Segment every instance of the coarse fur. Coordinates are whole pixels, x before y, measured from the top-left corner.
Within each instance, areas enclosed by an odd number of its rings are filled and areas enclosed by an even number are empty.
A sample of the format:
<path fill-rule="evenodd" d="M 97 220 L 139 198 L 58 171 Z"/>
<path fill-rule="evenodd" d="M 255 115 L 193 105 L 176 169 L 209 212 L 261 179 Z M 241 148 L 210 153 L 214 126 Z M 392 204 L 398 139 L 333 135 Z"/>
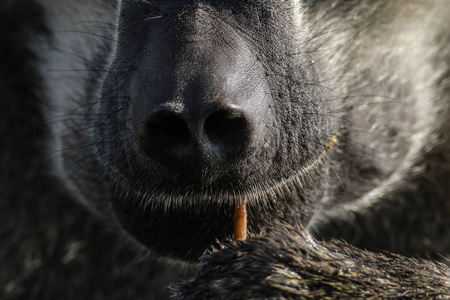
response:
<path fill-rule="evenodd" d="M 185 282 L 175 287 L 176 299 L 338 299 L 450 299 L 450 270 L 447 265 L 432 263 L 428 261 L 408 258 L 392 253 L 372 253 L 335 240 L 330 242 L 317 241 L 305 231 L 299 231 L 285 224 L 276 228 L 265 237 L 253 238 L 245 242 L 235 242 L 230 245 L 221 245 L 223 249 L 203 255 L 198 277 L 194 280 Z"/>
<path fill-rule="evenodd" d="M 1 112 L 0 241 L 2 245 L 0 282 L 2 299 L 44 298 L 87 299 L 160 299 L 168 296 L 167 284 L 194 274 L 199 257 L 211 244 L 231 238 L 233 206 L 246 200 L 249 212 L 249 235 L 256 237 L 283 221 L 297 228 L 307 227 L 317 238 L 341 238 L 358 247 L 435 258 L 445 257 L 450 249 L 449 164 L 448 150 L 450 77 L 450 13 L 445 0 L 417 1 L 272 0 L 102 1 L 3 0 L 0 6 L 0 82 Z"/>

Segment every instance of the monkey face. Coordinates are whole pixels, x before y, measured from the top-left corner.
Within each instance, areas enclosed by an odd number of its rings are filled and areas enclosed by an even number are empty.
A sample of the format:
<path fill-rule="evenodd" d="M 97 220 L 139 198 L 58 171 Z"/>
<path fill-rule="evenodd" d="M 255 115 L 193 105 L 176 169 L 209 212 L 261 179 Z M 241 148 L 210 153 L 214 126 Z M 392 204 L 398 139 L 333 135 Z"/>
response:
<path fill-rule="evenodd" d="M 108 196 L 104 200 L 112 207 L 113 215 L 127 232 L 141 243 L 160 254 L 196 260 L 211 243 L 231 237 L 234 206 L 244 201 L 249 204 L 249 234 L 257 234 L 279 219 L 306 224 L 310 217 L 313 200 L 310 180 L 320 181 L 321 159 L 329 139 L 328 120 L 321 113 L 323 106 L 321 89 L 313 83 L 316 79 L 307 55 L 298 53 L 298 34 L 291 4 L 279 0 L 225 1 L 122 1 L 117 40 L 114 49 L 114 57 L 101 86 L 101 95 L 92 112 L 93 141 L 96 159 L 100 167 L 103 185 L 107 184 Z"/>

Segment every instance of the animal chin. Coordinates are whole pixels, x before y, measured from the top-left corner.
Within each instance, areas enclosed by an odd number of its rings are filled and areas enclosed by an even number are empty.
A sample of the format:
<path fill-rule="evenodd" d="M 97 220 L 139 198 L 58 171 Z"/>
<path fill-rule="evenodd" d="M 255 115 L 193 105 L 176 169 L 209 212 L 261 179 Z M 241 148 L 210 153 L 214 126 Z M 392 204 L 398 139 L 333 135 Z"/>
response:
<path fill-rule="evenodd" d="M 256 184 L 250 184 L 242 178 L 242 180 L 235 179 L 234 183 L 225 180 L 213 182 L 205 187 L 205 183 L 199 184 L 196 189 L 194 184 L 186 185 L 179 185 L 173 184 L 170 189 L 158 190 L 158 182 L 152 182 L 152 186 L 142 187 L 141 183 L 131 184 L 131 180 L 127 180 L 116 178 L 112 185 L 113 197 L 112 201 L 114 212 L 120 224 L 130 236 L 149 249 L 161 255 L 195 261 L 215 242 L 232 239 L 241 240 L 245 239 L 248 233 L 253 235 L 270 226 L 270 221 L 265 220 L 285 219 L 286 212 L 284 207 L 292 207 L 309 206 L 305 202 L 307 198 L 304 193 L 307 188 L 307 179 L 315 172 L 319 172 L 319 165 L 329 150 L 325 150 L 314 162 L 301 168 L 292 174 L 274 182 L 261 180 Z M 304 219 L 306 223 L 310 216 L 305 215 Z"/>
<path fill-rule="evenodd" d="M 153 251 L 163 256 L 188 260 L 192 261 L 196 261 L 210 245 L 218 240 L 223 241 L 231 238 L 233 230 L 233 218 L 234 210 L 232 206 L 228 205 L 219 205 L 212 203 L 204 203 L 201 207 L 188 205 L 184 208 L 170 206 L 150 205 L 145 208 L 138 205 L 130 205 L 129 199 L 120 199 L 113 202 L 113 206 L 114 212 L 121 226 L 125 229 L 127 233 L 141 244 Z"/>
<path fill-rule="evenodd" d="M 302 191 L 301 176 L 294 174 L 288 178 L 275 184 L 260 184 L 260 186 L 249 189 L 244 193 L 240 192 L 215 192 L 192 194 L 178 194 L 138 192 L 117 193 L 112 202 L 115 214 L 121 226 L 125 229 L 127 233 L 141 244 L 160 255 L 195 261 L 217 241 L 223 241 L 232 239 L 241 240 L 245 239 L 248 233 L 253 235 L 268 226 L 270 222 L 261 220 L 273 220 L 281 215 L 280 212 L 289 202 L 300 201 Z M 118 185 L 114 190 L 131 190 Z"/>

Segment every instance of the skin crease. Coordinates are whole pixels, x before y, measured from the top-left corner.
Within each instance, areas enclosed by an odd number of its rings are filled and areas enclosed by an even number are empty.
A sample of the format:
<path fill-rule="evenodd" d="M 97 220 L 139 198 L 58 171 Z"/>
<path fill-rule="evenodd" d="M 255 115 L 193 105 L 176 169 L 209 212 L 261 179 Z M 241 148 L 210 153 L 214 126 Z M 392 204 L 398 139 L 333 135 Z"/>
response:
<path fill-rule="evenodd" d="M 0 118 L 0 166 L 0 243 L 5 246 L 0 255 L 4 272 L 0 272 L 0 299 L 168 299 L 170 284 L 196 275 L 199 259 L 212 246 L 232 239 L 236 205 L 246 202 L 248 219 L 247 234 L 253 253 L 267 253 L 293 239 L 283 228 L 307 229 L 317 240 L 342 239 L 362 249 L 389 251 L 403 255 L 441 259 L 447 255 L 449 247 L 448 166 L 448 121 L 450 16 L 444 0 L 421 1 L 267 0 L 145 0 L 101 1 L 5 0 L 0 5 L 0 40 L 0 91 L 2 107 Z M 348 251 L 358 256 L 357 265 L 371 259 L 353 248 L 324 242 L 324 251 Z M 301 237 L 293 247 L 300 253 L 306 247 Z M 275 242 L 264 248 L 258 243 L 268 237 Z"/>

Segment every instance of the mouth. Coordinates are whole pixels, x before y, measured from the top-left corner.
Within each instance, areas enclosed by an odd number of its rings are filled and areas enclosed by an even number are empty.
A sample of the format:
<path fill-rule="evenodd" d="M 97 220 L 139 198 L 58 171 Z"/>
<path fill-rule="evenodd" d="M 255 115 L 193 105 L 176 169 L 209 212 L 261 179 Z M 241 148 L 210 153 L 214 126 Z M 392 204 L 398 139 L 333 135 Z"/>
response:
<path fill-rule="evenodd" d="M 233 239 L 238 240 L 245 240 L 247 236 L 255 236 L 259 234 L 278 220 L 290 221 L 296 223 L 309 221 L 311 208 L 304 194 L 306 188 L 303 183 L 304 179 L 297 174 L 290 178 L 266 188 L 256 187 L 249 190 L 248 194 L 239 194 L 233 195 L 210 191 L 209 195 L 188 195 L 158 194 L 138 193 L 129 188 L 123 186 L 123 182 L 118 184 L 113 190 L 132 191 L 125 193 L 117 193 L 112 202 L 115 215 L 126 232 L 138 242 L 159 255 L 197 262 L 200 256 L 215 243 Z M 146 199 L 139 202 L 135 199 Z M 304 170 L 298 174 L 305 174 Z"/>
<path fill-rule="evenodd" d="M 133 206 L 124 203 L 124 201 L 114 201 L 113 204 L 114 211 L 122 227 L 136 240 L 152 251 L 158 253 L 159 255 L 192 261 L 198 261 L 198 259 L 214 242 L 227 240 L 232 238 L 233 226 L 233 207 L 225 205 L 224 206 L 210 203 L 199 207 L 189 205 L 182 209 L 171 207 L 164 207 L 157 205 L 145 208 Z"/>
<path fill-rule="evenodd" d="M 222 185 L 205 187 L 203 191 L 187 192 L 188 188 L 174 185 L 171 189 L 150 192 L 147 188 L 133 186 L 125 179 L 113 181 L 112 192 L 112 206 L 116 217 L 123 229 L 133 238 L 151 251 L 163 256 L 196 262 L 203 253 L 216 243 L 232 239 L 239 240 L 245 240 L 247 236 L 257 236 L 277 222 L 282 220 L 295 226 L 306 225 L 312 215 L 315 200 L 312 196 L 310 178 L 321 178 L 321 165 L 326 153 L 331 150 L 334 139 L 318 159 L 284 179 L 246 187 L 245 191 L 241 188 L 225 192 Z M 312 192 L 317 195 L 317 191 Z"/>

